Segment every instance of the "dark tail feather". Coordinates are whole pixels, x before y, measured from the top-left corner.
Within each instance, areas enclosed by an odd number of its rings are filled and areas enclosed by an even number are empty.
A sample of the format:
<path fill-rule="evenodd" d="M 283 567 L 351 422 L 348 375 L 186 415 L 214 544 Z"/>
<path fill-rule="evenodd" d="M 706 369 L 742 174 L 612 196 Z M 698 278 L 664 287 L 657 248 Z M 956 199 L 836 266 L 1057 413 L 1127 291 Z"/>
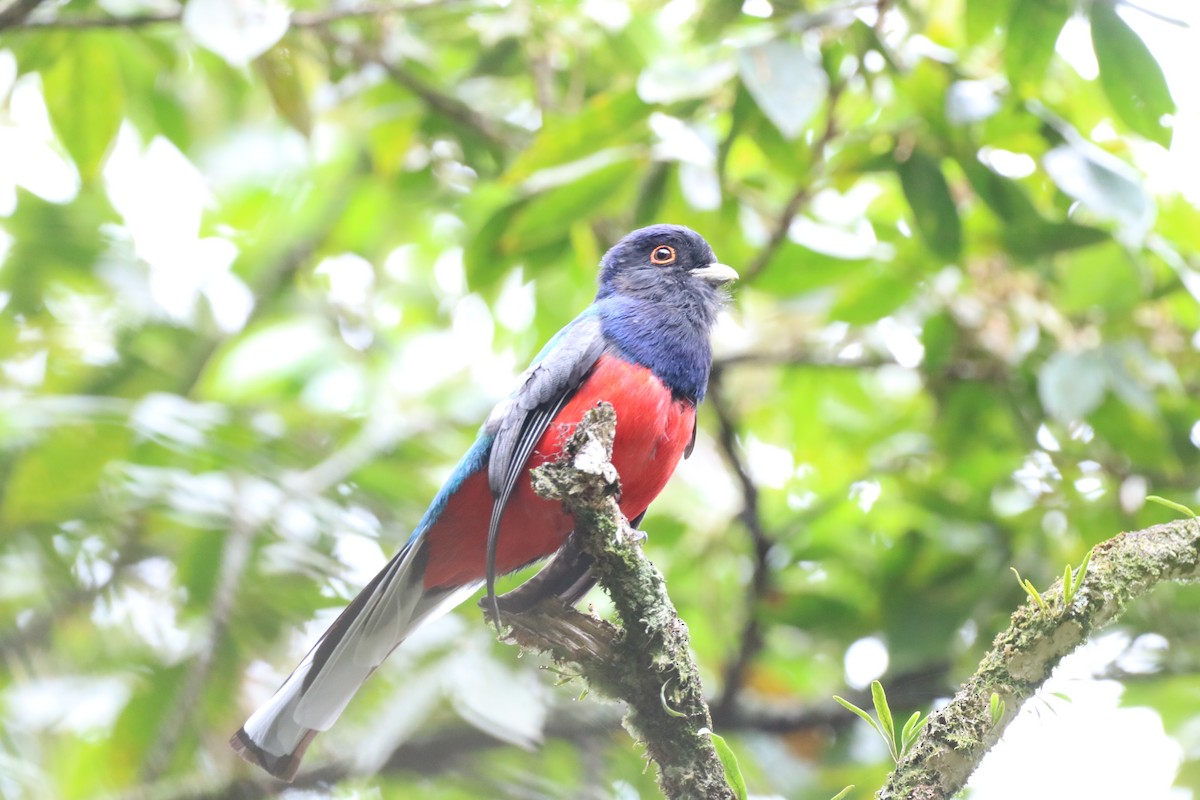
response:
<path fill-rule="evenodd" d="M 263 769 L 273 776 L 284 781 L 291 782 L 296 775 L 305 751 L 318 732 L 314 730 L 305 730 L 298 744 L 294 750 L 281 756 L 272 755 L 254 743 L 244 729 L 240 728 L 230 739 L 230 746 L 244 760 Z"/>

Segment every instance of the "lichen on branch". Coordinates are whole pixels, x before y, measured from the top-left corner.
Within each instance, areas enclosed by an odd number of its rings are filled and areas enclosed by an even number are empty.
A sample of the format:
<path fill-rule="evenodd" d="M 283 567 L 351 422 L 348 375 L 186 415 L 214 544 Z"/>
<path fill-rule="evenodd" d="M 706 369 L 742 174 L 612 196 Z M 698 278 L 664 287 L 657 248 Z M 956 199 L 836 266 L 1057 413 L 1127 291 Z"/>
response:
<path fill-rule="evenodd" d="M 616 503 L 620 488 L 611 456 L 617 421 L 612 405 L 602 403 L 587 412 L 566 443 L 560 460 L 533 470 L 533 489 L 544 498 L 561 501 L 574 518 L 576 543 L 592 562 L 592 575 L 612 599 L 620 622 L 616 624 L 579 612 L 555 598 L 543 599 L 523 612 L 501 611 L 501 622 L 508 627 L 504 641 L 545 653 L 561 665 L 571 665 L 591 690 L 627 704 L 626 729 L 646 746 L 647 754 L 658 766 L 660 787 L 668 798 L 730 798 L 734 797 L 709 735 L 712 724 L 697 668 L 690 652 L 688 630 L 668 597 L 663 577 L 639 547 L 643 536 L 629 526 Z"/>
<path fill-rule="evenodd" d="M 1163 582 L 1200 580 L 1200 521 L 1186 520 L 1121 534 L 1094 547 L 1084 579 L 1069 601 L 1065 601 L 1061 579 L 1042 595 L 1045 608 L 1031 599 L 1014 613 L 1009 628 L 999 634 L 974 675 L 961 687 L 949 705 L 934 713 L 907 756 L 902 759 L 877 795 L 880 800 L 941 800 L 956 795 L 1026 701 L 1035 694 L 1061 660 L 1101 628 L 1117 619 L 1129 602 Z M 992 720 L 991 697 L 994 692 L 1003 703 L 1004 713 Z"/>

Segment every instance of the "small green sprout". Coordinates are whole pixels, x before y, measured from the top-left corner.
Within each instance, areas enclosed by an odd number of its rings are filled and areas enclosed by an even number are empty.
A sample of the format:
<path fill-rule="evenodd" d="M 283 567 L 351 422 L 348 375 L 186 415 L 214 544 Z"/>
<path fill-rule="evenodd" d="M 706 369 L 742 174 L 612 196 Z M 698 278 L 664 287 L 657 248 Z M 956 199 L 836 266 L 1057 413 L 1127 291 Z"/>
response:
<path fill-rule="evenodd" d="M 1016 577 L 1021 588 L 1031 597 L 1042 610 L 1048 612 L 1049 610 L 1040 593 L 1028 579 L 1023 579 L 1015 567 L 1009 567 Z"/>
<path fill-rule="evenodd" d="M 989 701 L 989 713 L 992 727 L 995 727 L 1001 720 L 1005 712 L 1005 703 L 996 692 L 992 692 Z"/>
<path fill-rule="evenodd" d="M 1160 496 L 1154 495 L 1147 495 L 1146 500 L 1163 506 L 1185 515 L 1192 519 L 1196 519 L 1200 518 L 1194 511 L 1187 506 L 1166 499 Z"/>
<path fill-rule="evenodd" d="M 581 673 L 555 665 L 542 665 L 541 669 L 555 674 L 554 685 L 556 687 L 565 685 L 581 677 Z"/>
<path fill-rule="evenodd" d="M 907 754 L 922 727 L 929 721 L 929 715 L 922 718 L 919 711 L 915 712 L 903 726 L 898 737 L 894 719 L 887 701 L 885 692 L 879 681 L 873 681 L 871 685 L 872 698 L 878 722 L 867 712 L 841 697 L 835 695 L 833 699 L 845 708 L 864 720 L 883 738 L 894 761 L 899 762 L 901 758 Z"/>
<path fill-rule="evenodd" d="M 838 794 L 831 798 L 831 800 L 843 800 L 848 794 L 851 790 L 855 788 L 854 785 L 848 785 L 839 792 Z"/>
<path fill-rule="evenodd" d="M 669 716 L 675 718 L 682 718 L 688 716 L 684 713 L 676 710 L 671 707 L 667 699 L 666 694 L 667 688 L 670 684 L 673 678 L 669 678 L 662 686 L 660 690 L 660 700 L 665 713 Z"/>
<path fill-rule="evenodd" d="M 1093 550 L 1091 548 L 1083 559 L 1078 569 L 1073 571 L 1069 563 L 1065 569 L 1063 579 L 1063 597 L 1065 606 L 1069 607 L 1073 602 L 1086 576 Z"/>

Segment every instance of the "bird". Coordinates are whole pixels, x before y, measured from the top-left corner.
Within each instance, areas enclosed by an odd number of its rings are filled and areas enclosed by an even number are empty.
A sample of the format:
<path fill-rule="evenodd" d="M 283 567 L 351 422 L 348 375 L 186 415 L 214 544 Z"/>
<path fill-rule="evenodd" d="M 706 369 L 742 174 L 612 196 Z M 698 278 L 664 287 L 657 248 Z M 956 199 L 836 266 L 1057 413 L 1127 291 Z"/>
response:
<path fill-rule="evenodd" d="M 528 471 L 557 457 L 569 433 L 587 410 L 604 400 L 613 405 L 617 418 L 612 460 L 621 480 L 620 509 L 635 527 L 696 441 L 696 409 L 705 396 L 712 360 L 712 332 L 728 296 L 727 284 L 739 277 L 734 269 L 718 261 L 706 239 L 685 226 L 657 224 L 631 232 L 610 248 L 601 259 L 595 301 L 547 342 L 507 398 L 498 403 L 402 548 L 360 592 L 330 626 L 273 696 L 255 711 L 229 741 L 241 758 L 290 783 L 315 735 L 331 727 L 364 681 L 414 629 L 461 603 L 485 585 L 498 623 L 494 578 L 555 555 L 549 565 L 509 598 L 522 607 L 551 594 L 576 603 L 592 585 L 587 557 L 571 545 L 572 517 L 558 504 L 534 494 Z"/>

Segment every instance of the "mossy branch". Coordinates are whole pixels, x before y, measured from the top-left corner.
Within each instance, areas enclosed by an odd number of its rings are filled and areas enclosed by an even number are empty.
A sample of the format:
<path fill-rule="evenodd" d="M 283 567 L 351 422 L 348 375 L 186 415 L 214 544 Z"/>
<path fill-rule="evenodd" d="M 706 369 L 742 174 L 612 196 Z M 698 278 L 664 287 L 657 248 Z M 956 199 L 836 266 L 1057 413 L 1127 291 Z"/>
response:
<path fill-rule="evenodd" d="M 1035 694 L 1059 662 L 1101 628 L 1117 619 L 1128 603 L 1162 582 L 1200 580 L 1200 521 L 1186 520 L 1121 534 L 1094 547 L 1085 576 L 1069 603 L 1065 603 L 1061 578 L 1043 595 L 1044 609 L 1031 599 L 1014 613 L 1009 628 L 999 634 L 974 675 L 959 690 L 952 702 L 931 717 L 908 755 L 900 761 L 877 796 L 881 800 L 938 800 L 956 795 L 989 750 L 996 743 L 1025 702 Z M 1000 705 L 991 701 L 993 692 L 1003 704 L 1003 713 L 992 713 Z"/>
<path fill-rule="evenodd" d="M 660 787 L 668 798 L 734 798 L 707 730 L 713 727 L 696 666 L 690 653 L 688 631 L 668 597 L 662 575 L 641 551 L 639 534 L 628 525 L 617 504 L 618 476 L 610 461 L 617 420 L 611 404 L 603 403 L 586 413 L 565 446 L 561 460 L 533 470 L 534 491 L 545 498 L 561 501 L 574 517 L 580 547 L 593 561 L 592 574 L 612 599 L 620 621 L 618 625 L 579 612 L 556 599 L 544 599 L 521 613 L 501 611 L 501 622 L 509 628 L 504 639 L 521 647 L 546 653 L 561 665 L 571 665 L 592 691 L 627 703 L 626 730 L 645 744 L 648 755 L 658 766 Z"/>

